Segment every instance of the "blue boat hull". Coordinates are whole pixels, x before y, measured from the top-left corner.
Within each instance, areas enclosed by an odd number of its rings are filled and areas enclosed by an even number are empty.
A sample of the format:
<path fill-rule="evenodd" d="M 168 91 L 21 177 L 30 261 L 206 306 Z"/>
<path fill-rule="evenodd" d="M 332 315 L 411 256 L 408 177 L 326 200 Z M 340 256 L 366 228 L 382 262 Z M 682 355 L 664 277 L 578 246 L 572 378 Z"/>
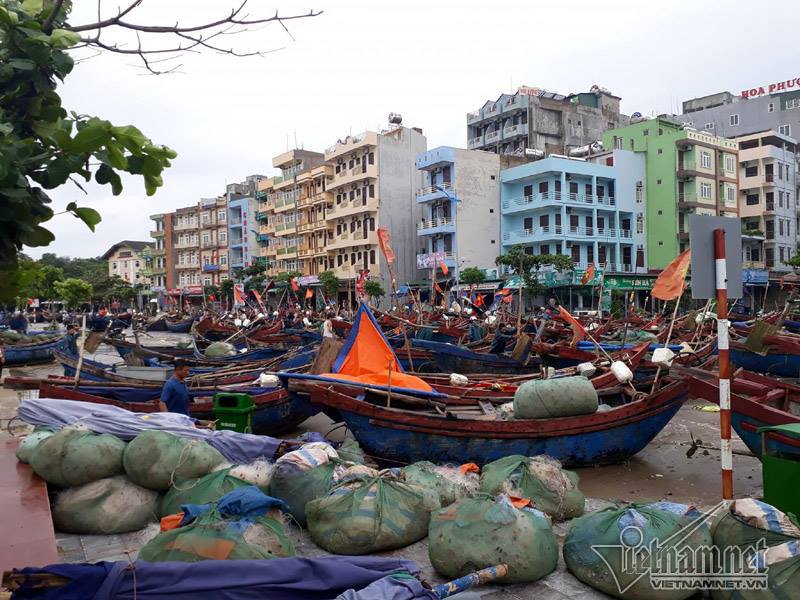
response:
<path fill-rule="evenodd" d="M 762 435 L 755 431 L 760 428 L 771 425 L 754 417 L 733 410 L 731 413 L 731 420 L 732 426 L 736 432 L 751 452 L 759 458 L 762 454 Z M 791 445 L 783 442 L 777 439 L 774 436 L 770 435 L 766 437 L 768 454 L 773 455 L 793 456 L 800 460 L 800 450 L 797 445 Z"/>
<path fill-rule="evenodd" d="M 732 363 L 747 370 L 759 373 L 794 378 L 800 377 L 800 355 L 784 354 L 768 354 L 764 356 L 756 353 L 745 350 L 730 348 L 730 359 Z"/>
<path fill-rule="evenodd" d="M 15 347 L 11 345 L 4 346 L 5 360 L 5 366 L 50 362 L 54 359 L 54 352 L 59 351 L 63 351 L 66 347 L 66 340 L 62 339 L 42 344 L 23 347 Z"/>
<path fill-rule="evenodd" d="M 183 321 L 176 323 L 172 323 L 168 321 L 166 323 L 167 330 L 174 333 L 188 333 L 191 329 L 193 321 Z"/>
<path fill-rule="evenodd" d="M 519 454 L 529 456 L 545 454 L 560 460 L 566 466 L 572 467 L 621 462 L 641 451 L 667 424 L 678 411 L 686 396 L 685 394 L 662 410 L 635 422 L 611 429 L 558 437 L 510 438 L 466 438 L 404 430 L 382 425 L 377 420 L 345 410 L 340 410 L 339 414 L 367 454 L 385 460 L 389 463 L 409 463 L 425 460 L 440 463 L 461 463 L 472 462 L 484 464 L 509 455 Z"/>

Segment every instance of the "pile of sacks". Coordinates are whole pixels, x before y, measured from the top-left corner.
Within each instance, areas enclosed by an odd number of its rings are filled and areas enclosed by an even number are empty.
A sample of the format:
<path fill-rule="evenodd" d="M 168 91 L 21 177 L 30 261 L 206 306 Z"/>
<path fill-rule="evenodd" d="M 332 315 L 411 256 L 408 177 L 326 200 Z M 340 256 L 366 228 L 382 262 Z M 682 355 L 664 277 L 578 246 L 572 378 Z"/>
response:
<path fill-rule="evenodd" d="M 250 465 L 229 465 L 218 451 L 204 441 L 186 439 L 161 431 L 144 431 L 128 443 L 112 435 L 104 434 L 99 435 L 78 427 L 67 427 L 59 431 L 37 430 L 25 438 L 18 448 L 17 459 L 29 463 L 34 472 L 51 486 L 60 490 L 55 496 L 52 509 L 54 524 L 59 531 L 81 534 L 114 534 L 140 530 L 163 515 L 172 513 L 184 503 L 199 504 L 216 501 L 233 489 L 250 485 L 268 488 L 273 465 L 266 461 L 259 461 Z"/>

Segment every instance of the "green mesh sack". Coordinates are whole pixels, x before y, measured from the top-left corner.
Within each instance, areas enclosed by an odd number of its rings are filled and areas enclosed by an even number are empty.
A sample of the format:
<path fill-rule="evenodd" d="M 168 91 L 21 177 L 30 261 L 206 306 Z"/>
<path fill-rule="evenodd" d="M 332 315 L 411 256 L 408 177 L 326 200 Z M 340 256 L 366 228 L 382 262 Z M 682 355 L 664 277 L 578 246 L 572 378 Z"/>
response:
<path fill-rule="evenodd" d="M 201 440 L 189 440 L 161 431 L 150 430 L 139 433 L 128 445 L 123 456 L 124 471 L 132 481 L 146 488 L 161 491 L 167 491 L 173 483 L 180 479 L 192 479 L 201 477 L 209 473 L 217 466 L 225 462 L 224 457 L 213 447 Z"/>
<path fill-rule="evenodd" d="M 800 598 L 800 524 L 793 517 L 763 502 L 751 499 L 735 500 L 713 529 L 713 544 L 719 549 L 726 572 L 738 570 L 731 564 L 734 554 L 724 552 L 732 547 L 740 549 L 743 555 L 752 560 L 754 569 L 766 568 L 767 589 L 754 590 L 740 589 L 712 592 L 714 600 L 780 600 Z M 762 539 L 767 548 L 756 557 L 752 550 Z"/>
<path fill-rule="evenodd" d="M 401 471 L 401 477 L 406 483 L 432 490 L 437 493 L 441 507 L 447 506 L 459 499 L 470 496 L 477 490 L 479 482 L 477 474 L 470 473 L 462 474 L 457 467 L 447 466 L 439 466 L 427 461 L 421 461 L 404 467 Z"/>
<path fill-rule="evenodd" d="M 365 464 L 365 454 L 356 440 L 352 438 L 347 438 L 340 446 L 337 450 L 340 459 L 346 461 L 356 464 Z"/>
<path fill-rule="evenodd" d="M 218 501 L 221 497 L 239 487 L 250 485 L 248 482 L 230 475 L 231 468 L 217 471 L 196 479 L 181 479 L 175 482 L 174 486 L 165 494 L 162 500 L 160 515 L 163 517 L 181 512 L 181 506 L 185 504 L 204 504 Z"/>
<path fill-rule="evenodd" d="M 36 447 L 30 459 L 30 464 L 35 473 L 50 484 L 62 487 L 77 486 L 123 473 L 122 459 L 126 443 L 115 436 L 108 434 L 99 435 L 83 430 L 66 428 L 41 441 Z"/>
<path fill-rule="evenodd" d="M 205 513 L 186 526 L 160 533 L 148 542 L 141 550 L 138 559 L 151 562 L 170 561 L 197 562 L 205 560 L 235 560 L 268 559 L 295 556 L 294 547 L 287 535 L 279 511 L 270 511 L 267 516 L 243 519 L 223 519 L 214 511 Z"/>
<path fill-rule="evenodd" d="M 576 519 L 566 537 L 563 546 L 563 555 L 568 569 L 580 581 L 607 594 L 626 600 L 681 600 L 695 596 L 696 589 L 655 589 L 648 574 L 647 565 L 642 573 L 633 568 L 624 568 L 622 562 L 622 547 L 641 548 L 647 554 L 652 542 L 659 550 L 649 563 L 677 564 L 672 553 L 679 552 L 683 558 L 682 574 L 693 572 L 694 552 L 703 557 L 703 549 L 710 549 L 712 544 L 710 527 L 698 523 L 692 517 L 646 505 L 631 505 L 624 508 L 611 507 Z"/>
<path fill-rule="evenodd" d="M 388 473 L 375 477 L 357 475 L 336 485 L 327 495 L 307 503 L 306 510 L 309 531 L 313 540 L 324 549 L 335 554 L 358 555 L 404 547 L 424 538 L 427 534 L 431 511 L 439 507 L 438 497 L 435 492 L 401 482 Z"/>
<path fill-rule="evenodd" d="M 269 494 L 286 502 L 292 515 L 299 524 L 304 526 L 306 522 L 305 508 L 307 503 L 326 494 L 333 484 L 334 472 L 337 464 L 340 464 L 335 452 L 329 445 L 321 443 L 305 444 L 298 450 L 287 453 L 276 460 L 269 487 Z"/>
<path fill-rule="evenodd" d="M 17 459 L 21 462 L 29 464 L 37 446 L 43 441 L 54 434 L 53 430 L 36 428 L 33 432 L 24 437 L 19 444 L 15 454 Z"/>
<path fill-rule="evenodd" d="M 159 496 L 157 492 L 143 488 L 129 481 L 123 476 L 115 476 L 64 490 L 57 495 L 53 505 L 53 522 L 58 531 L 77 534 L 115 534 L 140 530 L 157 519 Z"/>
<path fill-rule="evenodd" d="M 213 342 L 205 349 L 204 354 L 206 358 L 220 358 L 232 356 L 236 354 L 236 350 L 233 345 L 225 342 Z"/>
<path fill-rule="evenodd" d="M 503 493 L 513 496 L 530 499 L 534 507 L 558 520 L 571 518 L 582 515 L 584 511 L 585 499 L 583 494 L 578 488 L 579 476 L 575 473 L 561 468 L 561 464 L 556 460 L 547 456 L 526 457 L 521 455 L 511 455 L 495 461 L 484 466 L 480 478 L 480 491 L 492 495 Z"/>
<path fill-rule="evenodd" d="M 429 557 L 434 568 L 442 576 L 453 579 L 481 569 L 500 564 L 508 564 L 508 575 L 500 580 L 505 583 L 534 582 L 554 571 L 558 563 L 558 544 L 548 517 L 538 510 L 529 508 L 516 509 L 506 495 L 500 495 L 495 498 L 487 496 L 458 500 L 448 507 L 434 512 L 431 517 L 428 542 Z"/>

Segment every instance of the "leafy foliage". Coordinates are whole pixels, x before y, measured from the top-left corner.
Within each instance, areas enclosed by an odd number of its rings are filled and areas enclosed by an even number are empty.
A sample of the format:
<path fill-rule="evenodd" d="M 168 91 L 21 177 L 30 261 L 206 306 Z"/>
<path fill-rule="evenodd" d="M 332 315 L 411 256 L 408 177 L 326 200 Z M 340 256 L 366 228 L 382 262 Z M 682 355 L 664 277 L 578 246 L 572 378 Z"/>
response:
<path fill-rule="evenodd" d="M 484 271 L 476 267 L 467 267 L 460 271 L 459 275 L 459 279 L 462 284 L 470 285 L 477 285 L 483 283 L 485 279 L 485 275 Z"/>
<path fill-rule="evenodd" d="M 319 280 L 321 284 L 324 295 L 328 298 L 335 297 L 341 285 L 341 281 L 336 276 L 333 271 L 324 271 L 319 274 Z"/>
<path fill-rule="evenodd" d="M 56 3 L 39 0 L 4 0 L 0 8 L 0 157 L 0 299 L 8 299 L 16 295 L 22 282 L 18 267 L 18 254 L 24 245 L 33 247 L 49 245 L 54 239 L 52 232 L 42 225 L 54 216 L 47 191 L 71 181 L 81 188 L 78 178 L 109 186 L 115 196 L 122 193 L 121 171 L 142 176 L 147 194 L 152 196 L 163 183 L 161 174 L 177 153 L 164 146 L 157 146 L 133 125 L 117 126 L 100 118 L 66 111 L 56 90 L 73 69 L 74 61 L 65 50 L 80 42 L 80 35 L 64 28 L 71 3 Z M 72 202 L 65 209 L 93 229 L 100 221 L 100 215 L 95 211 Z M 51 15 L 55 7 L 61 8 L 59 14 Z"/>
<path fill-rule="evenodd" d="M 507 266 L 513 274 L 521 277 L 524 288 L 534 294 L 542 294 L 546 288 L 539 283 L 539 275 L 543 266 L 551 266 L 558 271 L 570 271 L 574 269 L 574 263 L 571 258 L 565 255 L 535 255 L 526 253 L 523 245 L 513 245 L 505 255 L 498 256 L 494 262 L 499 266 Z"/>
<path fill-rule="evenodd" d="M 289 271 L 278 274 L 275 278 L 275 281 L 288 284 L 292 280 L 303 275 L 300 271 Z"/>
<path fill-rule="evenodd" d="M 221 295 L 220 299 L 224 299 L 228 301 L 232 302 L 233 296 L 234 282 L 230 279 L 225 279 L 221 281 L 219 288 L 219 292 Z"/>
<path fill-rule="evenodd" d="M 79 308 L 81 304 L 90 300 L 93 290 L 91 284 L 79 279 L 70 278 L 55 283 L 55 289 L 59 296 L 59 299 L 63 300 L 67 307 L 71 309 Z"/>
<path fill-rule="evenodd" d="M 800 254 L 796 254 L 791 258 L 789 259 L 784 261 L 784 264 L 788 265 L 796 269 L 800 268 Z"/>
<path fill-rule="evenodd" d="M 367 295 L 370 299 L 384 297 L 386 293 L 380 281 L 372 279 L 365 282 L 364 286 L 364 290 Z"/>

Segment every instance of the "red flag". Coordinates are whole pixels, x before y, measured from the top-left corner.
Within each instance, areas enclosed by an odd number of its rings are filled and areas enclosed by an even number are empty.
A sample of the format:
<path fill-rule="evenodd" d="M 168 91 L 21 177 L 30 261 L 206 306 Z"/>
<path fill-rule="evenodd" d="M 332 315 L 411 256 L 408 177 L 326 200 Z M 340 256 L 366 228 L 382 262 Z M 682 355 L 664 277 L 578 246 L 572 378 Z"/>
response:
<path fill-rule="evenodd" d="M 298 292 L 300 288 L 295 279 L 294 278 L 290 280 L 290 281 L 292 289 L 294 292 Z"/>
<path fill-rule="evenodd" d="M 216 298 L 214 294 L 212 293 L 208 295 L 208 300 L 212 302 L 216 301 Z"/>
<path fill-rule="evenodd" d="M 274 280 L 270 280 L 266 285 L 264 291 L 267 292 L 273 288 L 275 284 Z"/>
<path fill-rule="evenodd" d="M 234 295 L 234 304 L 242 306 L 245 302 L 244 285 L 242 284 L 235 284 L 233 289 Z"/>
<path fill-rule="evenodd" d="M 595 264 L 591 263 L 586 270 L 580 281 L 581 285 L 586 285 L 594 279 L 596 270 L 595 268 Z"/>
<path fill-rule="evenodd" d="M 305 297 L 306 299 L 310 299 L 314 297 L 314 293 L 313 289 L 309 288 L 306 290 Z"/>
<path fill-rule="evenodd" d="M 506 295 L 502 300 L 502 302 L 509 304 L 512 302 L 513 302 L 513 295 Z"/>
<path fill-rule="evenodd" d="M 583 339 L 587 336 L 587 332 L 581 323 L 566 310 L 562 305 L 558 307 L 560 317 L 568 323 L 573 331 L 573 343 L 577 342 L 578 340 Z"/>
<path fill-rule="evenodd" d="M 443 292 L 439 285 L 435 281 L 434 286 L 435 291 L 441 294 L 443 293 Z"/>
<path fill-rule="evenodd" d="M 440 267 L 444 275 L 446 276 L 449 274 L 449 270 L 447 266 L 444 261 L 440 261 Z"/>
<path fill-rule="evenodd" d="M 395 254 L 390 244 L 391 238 L 389 231 L 385 228 L 378 227 L 377 231 L 377 235 L 381 251 L 384 255 L 388 264 L 391 265 L 395 260 Z"/>
<path fill-rule="evenodd" d="M 479 307 L 483 306 L 484 304 L 484 299 L 483 295 L 479 294 L 478 294 L 474 303 L 474 306 Z"/>
<path fill-rule="evenodd" d="M 651 295 L 662 300 L 671 300 L 679 297 L 684 289 L 684 281 L 690 265 L 691 255 L 689 248 L 673 260 L 658 276 L 652 288 Z"/>
<path fill-rule="evenodd" d="M 251 291 L 254 297 L 259 304 L 262 304 L 262 298 L 258 291 L 256 289 L 252 289 Z"/>

